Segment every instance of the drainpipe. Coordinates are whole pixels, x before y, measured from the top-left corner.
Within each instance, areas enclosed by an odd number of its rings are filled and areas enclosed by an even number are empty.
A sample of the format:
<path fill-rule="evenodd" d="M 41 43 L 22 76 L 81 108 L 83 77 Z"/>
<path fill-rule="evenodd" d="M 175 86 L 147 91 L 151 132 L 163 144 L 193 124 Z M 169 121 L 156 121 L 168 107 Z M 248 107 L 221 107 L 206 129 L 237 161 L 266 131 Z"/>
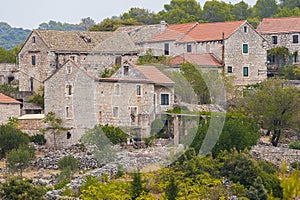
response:
<path fill-rule="evenodd" d="M 221 60 L 223 68 L 223 74 L 225 71 L 225 41 L 224 37 L 225 39 L 224 32 L 222 32 L 222 62 Z"/>

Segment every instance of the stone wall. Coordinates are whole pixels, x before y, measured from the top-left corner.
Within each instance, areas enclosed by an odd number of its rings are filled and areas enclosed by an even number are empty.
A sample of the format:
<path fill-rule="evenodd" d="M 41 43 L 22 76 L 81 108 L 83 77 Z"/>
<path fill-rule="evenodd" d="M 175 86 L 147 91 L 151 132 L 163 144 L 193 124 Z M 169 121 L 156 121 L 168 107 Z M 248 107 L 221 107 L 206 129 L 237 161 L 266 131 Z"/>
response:
<path fill-rule="evenodd" d="M 18 66 L 16 64 L 10 63 L 0 63 L 0 84 L 10 83 L 13 80 L 17 80 L 19 79 Z"/>
<path fill-rule="evenodd" d="M 41 130 L 44 129 L 44 124 L 43 119 L 19 119 L 20 126 L 20 130 L 25 133 L 26 133 L 30 136 L 37 135 L 37 134 L 41 134 Z"/>
<path fill-rule="evenodd" d="M 18 118 L 20 115 L 20 104 L 6 104 L 6 103 L 4 104 L 0 103 L 0 124 L 6 124 L 8 121 L 9 117 L 13 117 Z"/>

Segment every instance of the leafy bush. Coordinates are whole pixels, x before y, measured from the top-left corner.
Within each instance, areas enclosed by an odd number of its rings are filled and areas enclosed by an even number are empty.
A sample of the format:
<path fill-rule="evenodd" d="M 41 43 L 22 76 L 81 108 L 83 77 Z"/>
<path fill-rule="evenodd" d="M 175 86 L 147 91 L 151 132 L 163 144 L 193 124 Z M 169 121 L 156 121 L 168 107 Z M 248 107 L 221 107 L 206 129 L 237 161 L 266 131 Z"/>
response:
<path fill-rule="evenodd" d="M 295 169 L 298 169 L 299 171 L 300 167 L 300 162 L 293 162 L 292 164 L 291 162 L 291 167 Z"/>
<path fill-rule="evenodd" d="M 57 190 L 64 188 L 69 182 L 70 184 L 70 180 L 68 179 L 64 179 L 62 180 L 58 183 L 54 185 L 54 189 Z"/>
<path fill-rule="evenodd" d="M 33 185 L 31 180 L 26 179 L 26 180 L 21 179 L 17 178 L 12 178 L 1 184 L 0 189 L 0 196 L 2 199 L 19 200 L 38 200 L 43 199 L 44 194 L 48 191 L 45 187 L 38 185 Z"/>
<path fill-rule="evenodd" d="M 102 130 L 106 136 L 113 144 L 117 144 L 125 142 L 127 142 L 127 139 L 128 135 L 122 131 L 119 127 L 117 127 L 106 125 L 103 126 L 99 125 Z"/>
<path fill-rule="evenodd" d="M 30 141 L 36 144 L 41 145 L 45 145 L 46 144 L 46 140 L 44 135 L 42 134 L 38 134 L 30 137 Z"/>
<path fill-rule="evenodd" d="M 58 166 L 60 170 L 61 170 L 65 169 L 69 167 L 71 171 L 76 172 L 79 168 L 80 164 L 78 160 L 71 155 L 67 155 L 69 156 L 65 156 L 58 161 Z"/>
<path fill-rule="evenodd" d="M 295 149 L 300 150 L 300 142 L 298 141 L 293 141 L 289 144 L 289 148 L 291 149 Z"/>
<path fill-rule="evenodd" d="M 17 149 L 22 146 L 28 146 L 30 139 L 29 141 L 29 136 L 21 131 L 15 127 L 8 125 L 0 125 L 0 154 L 1 158 L 3 158 L 7 152 L 11 151 L 13 149 Z"/>
<path fill-rule="evenodd" d="M 159 119 L 155 119 L 153 122 L 152 120 L 151 127 L 150 133 L 153 134 L 151 135 L 163 133 L 164 131 L 164 124 L 162 120 L 163 119 L 157 118 Z"/>

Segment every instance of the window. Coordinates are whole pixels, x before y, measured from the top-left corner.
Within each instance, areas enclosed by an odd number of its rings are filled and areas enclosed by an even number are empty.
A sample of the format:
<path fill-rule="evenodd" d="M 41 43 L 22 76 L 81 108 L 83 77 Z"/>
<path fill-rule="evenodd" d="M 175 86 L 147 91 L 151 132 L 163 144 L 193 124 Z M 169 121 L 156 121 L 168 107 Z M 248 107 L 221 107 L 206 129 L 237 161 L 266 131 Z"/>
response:
<path fill-rule="evenodd" d="M 187 46 L 187 52 L 192 52 L 192 47 L 189 43 Z"/>
<path fill-rule="evenodd" d="M 67 105 L 66 110 L 66 118 L 70 118 L 69 107 Z"/>
<path fill-rule="evenodd" d="M 298 63 L 299 59 L 298 61 L 298 53 L 294 53 L 293 55 L 293 59 L 294 63 Z"/>
<path fill-rule="evenodd" d="M 119 108 L 117 107 L 113 107 L 113 117 L 118 117 L 119 115 Z"/>
<path fill-rule="evenodd" d="M 141 96 L 141 85 L 136 85 L 136 94 L 137 96 Z"/>
<path fill-rule="evenodd" d="M 34 80 L 32 76 L 30 79 L 30 91 L 33 91 L 34 89 L 34 84 L 33 86 L 34 82 L 33 80 Z"/>
<path fill-rule="evenodd" d="M 271 56 L 268 58 L 268 60 L 270 64 L 274 64 L 275 62 L 275 55 Z"/>
<path fill-rule="evenodd" d="M 244 77 L 248 77 L 249 76 L 249 72 L 248 69 L 249 71 L 248 67 L 243 67 L 243 75 Z"/>
<path fill-rule="evenodd" d="M 272 36 L 272 44 L 277 44 L 278 43 L 277 38 L 277 36 Z"/>
<path fill-rule="evenodd" d="M 115 84 L 114 91 L 115 96 L 116 95 L 120 95 L 120 85 L 119 84 Z"/>
<path fill-rule="evenodd" d="M 244 26 L 244 32 L 247 33 L 248 31 L 248 27 L 246 26 Z"/>
<path fill-rule="evenodd" d="M 232 70 L 232 66 L 228 66 L 227 68 L 227 72 L 230 73 L 232 73 L 233 69 Z"/>
<path fill-rule="evenodd" d="M 293 35 L 293 43 L 298 43 L 298 35 Z"/>
<path fill-rule="evenodd" d="M 120 56 L 116 56 L 115 59 L 115 64 L 116 66 L 120 66 L 121 64 L 122 57 Z"/>
<path fill-rule="evenodd" d="M 161 105 L 169 105 L 169 94 L 161 94 Z"/>
<path fill-rule="evenodd" d="M 248 54 L 248 44 L 245 44 L 244 42 L 243 47 L 243 54 Z"/>
<path fill-rule="evenodd" d="M 71 74 L 72 68 L 72 67 L 68 65 L 66 68 L 67 74 Z"/>
<path fill-rule="evenodd" d="M 35 44 L 36 42 L 36 37 L 34 35 L 32 38 L 32 43 Z"/>
<path fill-rule="evenodd" d="M 124 70 L 123 73 L 124 71 L 124 76 L 128 76 L 129 74 L 129 66 L 124 66 Z"/>
<path fill-rule="evenodd" d="M 66 91 L 67 95 L 72 95 L 72 85 L 66 85 Z"/>
<path fill-rule="evenodd" d="M 76 62 L 77 62 L 77 56 L 75 55 L 71 55 L 70 58 L 72 60 Z"/>
<path fill-rule="evenodd" d="M 164 55 L 169 55 L 169 43 L 165 43 L 164 46 Z"/>
<path fill-rule="evenodd" d="M 32 64 L 33 66 L 36 65 L 36 55 L 32 55 Z"/>

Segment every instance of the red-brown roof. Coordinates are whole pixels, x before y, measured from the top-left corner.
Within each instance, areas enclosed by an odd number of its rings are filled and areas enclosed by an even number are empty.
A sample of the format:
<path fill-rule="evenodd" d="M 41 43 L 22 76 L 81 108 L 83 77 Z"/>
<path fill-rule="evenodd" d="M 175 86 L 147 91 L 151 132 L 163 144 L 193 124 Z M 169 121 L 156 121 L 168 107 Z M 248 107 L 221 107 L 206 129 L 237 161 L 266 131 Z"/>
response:
<path fill-rule="evenodd" d="M 286 18 L 264 18 L 256 30 L 260 33 L 262 34 L 275 33 L 295 32 L 300 32 L 300 17 L 288 17 Z"/>
<path fill-rule="evenodd" d="M 176 40 L 184 36 L 184 35 L 198 24 L 197 22 L 192 22 L 194 23 L 180 24 L 176 24 L 167 26 L 165 30 L 163 32 L 156 35 L 151 39 L 147 41 L 149 42 L 162 41 Z"/>
<path fill-rule="evenodd" d="M 12 98 L 1 93 L 0 94 L 0 104 L 20 104 L 22 103 Z"/>
<path fill-rule="evenodd" d="M 240 26 L 246 22 L 245 20 L 241 21 L 225 22 L 209 23 L 199 24 L 196 26 L 177 42 L 192 42 L 197 41 L 195 42 L 207 41 L 222 40 L 223 34 L 224 32 L 224 39 L 226 39 L 231 36 L 232 33 L 237 30 Z"/>
<path fill-rule="evenodd" d="M 199 65 L 200 66 L 219 67 L 223 66 L 222 65 L 222 64 L 213 54 L 209 53 L 184 53 L 186 54 L 181 54 L 176 56 L 172 58 L 171 63 L 173 65 L 180 65 L 186 62 Z"/>
<path fill-rule="evenodd" d="M 133 66 L 136 68 L 149 80 L 157 84 L 173 84 L 175 83 L 158 69 L 154 66 Z"/>

